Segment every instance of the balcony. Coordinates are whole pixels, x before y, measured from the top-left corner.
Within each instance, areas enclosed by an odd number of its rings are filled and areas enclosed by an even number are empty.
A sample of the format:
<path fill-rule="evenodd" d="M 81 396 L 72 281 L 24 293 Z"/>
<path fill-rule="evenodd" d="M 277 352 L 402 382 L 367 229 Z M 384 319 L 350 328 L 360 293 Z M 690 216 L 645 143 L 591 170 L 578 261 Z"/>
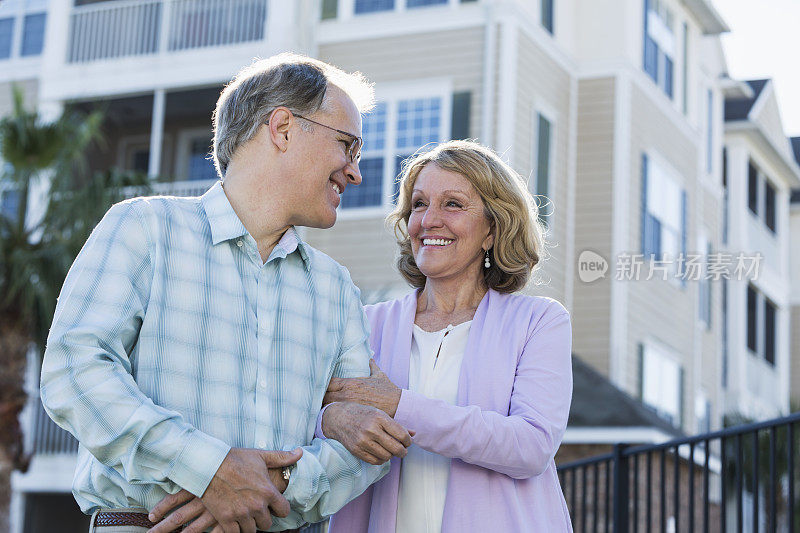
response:
<path fill-rule="evenodd" d="M 77 7 L 71 12 L 67 57 L 68 63 L 82 63 L 115 58 L 150 55 L 209 47 L 215 47 L 263 40 L 265 36 L 267 15 L 267 0 L 123 0 L 104 2 Z"/>

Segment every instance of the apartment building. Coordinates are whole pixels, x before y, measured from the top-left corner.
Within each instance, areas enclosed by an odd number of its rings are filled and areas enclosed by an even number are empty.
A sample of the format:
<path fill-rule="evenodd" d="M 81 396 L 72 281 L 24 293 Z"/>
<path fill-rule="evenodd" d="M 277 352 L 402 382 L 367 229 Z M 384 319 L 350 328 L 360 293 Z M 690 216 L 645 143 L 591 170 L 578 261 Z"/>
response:
<path fill-rule="evenodd" d="M 789 388 L 790 392 L 790 399 L 792 410 L 796 410 L 800 404 L 800 187 L 792 191 L 790 198 L 790 275 L 791 297 L 790 295 L 791 309 L 790 329 L 791 377 Z M 800 165 L 800 137 L 794 137 L 790 140 L 795 161 Z"/>
<path fill-rule="evenodd" d="M 727 411 L 739 413 L 751 419 L 759 419 L 776 416 L 789 411 L 790 361 L 790 328 L 792 275 L 790 271 L 790 205 L 791 189 L 800 186 L 800 172 L 790 141 L 784 134 L 773 85 L 770 80 L 751 80 L 733 89 L 725 101 L 725 145 L 723 182 L 725 189 L 722 248 L 732 256 L 758 253 L 759 267 L 758 274 L 747 279 L 722 280 L 723 360 L 722 386 Z"/>
<path fill-rule="evenodd" d="M 363 184 L 346 190 L 336 226 L 330 230 L 303 229 L 306 240 L 347 266 L 368 301 L 384 299 L 409 290 L 393 267 L 395 244 L 382 219 L 392 207 L 401 160 L 426 144 L 453 138 L 472 138 L 496 148 L 528 181 L 531 191 L 540 196 L 551 252 L 527 293 L 557 298 L 572 312 L 575 354 L 616 387 L 637 398 L 675 429 L 688 433 L 719 427 L 724 413 L 741 407 L 736 395 L 750 371 L 729 332 L 744 331 L 747 315 L 734 310 L 733 284 L 687 278 L 681 256 L 740 247 L 753 251 L 756 241 L 733 241 L 748 228 L 733 229 L 732 202 L 747 202 L 732 189 L 743 177 L 730 166 L 749 154 L 775 189 L 780 239 L 788 235 L 788 187 L 794 187 L 794 170 L 752 133 L 731 131 L 723 113 L 726 98 L 751 97 L 746 85 L 729 81 L 718 36 L 729 29 L 706 0 L 247 0 L 7 0 L 0 5 L 0 113 L 8 111 L 8 83 L 17 82 L 46 115 L 68 107 L 105 109 L 104 148 L 90 155 L 91 169 L 120 168 L 144 172 L 158 180 L 157 191 L 177 195 L 201 194 L 217 179 L 207 156 L 211 141 L 210 115 L 220 89 L 243 64 L 285 50 L 304 52 L 350 70 L 359 70 L 376 83 L 377 107 L 364 120 Z M 53 426 L 35 399 L 25 414 L 30 448 L 37 453 L 28 474 L 14 476 L 14 533 L 52 529 L 38 509 L 58 507 L 61 527 L 69 517 L 75 440 Z M 780 270 L 776 281 L 742 282 L 735 305 L 744 305 L 748 286 L 777 307 L 776 362 L 788 364 L 788 300 L 780 296 L 787 272 Z M 566 432 L 565 443 L 580 444 L 664 438 L 663 424 L 658 432 L 588 427 Z M 788 382 L 766 380 L 758 386 L 781 383 L 760 399 L 757 416 L 785 410 Z M 37 398 L 38 367 L 32 358 L 28 391 Z M 781 129 L 770 109 L 767 128 L 773 145 Z M 589 277 L 591 264 L 605 265 L 604 278 Z M 2 205 L 13 210 L 13 191 L 6 191 Z M 75 516 L 71 526 L 79 529 L 83 517 Z M 756 334 L 765 351 L 767 336 Z M 725 297 L 731 301 L 724 319 Z"/>

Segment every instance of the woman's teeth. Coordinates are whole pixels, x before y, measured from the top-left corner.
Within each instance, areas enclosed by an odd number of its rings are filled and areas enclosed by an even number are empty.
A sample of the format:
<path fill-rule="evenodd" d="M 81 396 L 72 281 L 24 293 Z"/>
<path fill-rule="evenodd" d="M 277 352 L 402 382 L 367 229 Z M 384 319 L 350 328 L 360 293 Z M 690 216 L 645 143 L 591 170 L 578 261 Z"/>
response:
<path fill-rule="evenodd" d="M 423 239 L 423 245 L 445 246 L 448 245 L 453 242 L 453 240 L 443 239 Z"/>

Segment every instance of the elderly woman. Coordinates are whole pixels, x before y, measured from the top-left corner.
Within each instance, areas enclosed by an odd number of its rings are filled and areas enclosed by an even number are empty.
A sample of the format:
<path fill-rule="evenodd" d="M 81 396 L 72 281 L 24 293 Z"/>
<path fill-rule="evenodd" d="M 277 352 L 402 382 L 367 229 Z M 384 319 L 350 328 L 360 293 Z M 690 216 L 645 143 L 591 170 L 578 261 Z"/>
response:
<path fill-rule="evenodd" d="M 397 207 L 390 216 L 400 242 L 399 271 L 416 290 L 406 297 L 365 308 L 372 327 L 371 344 L 378 365 L 370 378 L 332 380 L 326 400 L 341 411 L 358 403 L 380 408 L 415 435 L 405 458 L 392 458 L 390 473 L 333 517 L 331 532 L 571 532 L 571 524 L 553 461 L 566 426 L 571 397 L 571 329 L 568 311 L 554 299 L 513 294 L 524 287 L 542 252 L 543 238 L 536 208 L 523 180 L 492 151 L 472 142 L 451 141 L 415 157 L 404 170 Z M 335 439 L 340 428 L 323 420 L 322 432 Z M 355 455 L 374 460 L 369 451 L 350 449 Z"/>

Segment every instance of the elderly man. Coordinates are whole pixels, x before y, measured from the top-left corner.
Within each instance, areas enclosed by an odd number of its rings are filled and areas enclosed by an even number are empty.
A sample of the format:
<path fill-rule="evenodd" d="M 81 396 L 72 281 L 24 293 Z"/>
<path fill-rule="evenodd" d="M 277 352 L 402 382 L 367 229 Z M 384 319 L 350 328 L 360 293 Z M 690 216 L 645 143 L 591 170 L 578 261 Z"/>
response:
<path fill-rule="evenodd" d="M 214 158 L 221 180 L 200 198 L 137 198 L 113 206 L 95 229 L 69 272 L 60 297 L 43 362 L 41 392 L 45 408 L 54 421 L 75 435 L 80 443 L 73 493 L 83 512 L 93 513 L 91 531 L 114 533 L 146 531 L 164 513 L 147 514 L 161 499 L 173 505 L 191 501 L 170 517 L 175 524 L 194 520 L 186 531 L 224 531 L 289 530 L 332 514 L 386 472 L 386 465 L 371 465 L 356 459 L 337 441 L 313 438 L 325 390 L 331 377 L 369 376 L 368 330 L 357 291 L 344 267 L 302 242 L 294 226 L 328 228 L 334 224 L 341 193 L 360 182 L 361 116 L 372 105 L 372 88 L 360 77 L 307 57 L 283 54 L 246 67 L 222 92 L 214 116 Z M 376 410 L 358 419 L 370 421 L 384 449 L 402 456 L 411 441 L 408 432 L 387 416 Z"/>

